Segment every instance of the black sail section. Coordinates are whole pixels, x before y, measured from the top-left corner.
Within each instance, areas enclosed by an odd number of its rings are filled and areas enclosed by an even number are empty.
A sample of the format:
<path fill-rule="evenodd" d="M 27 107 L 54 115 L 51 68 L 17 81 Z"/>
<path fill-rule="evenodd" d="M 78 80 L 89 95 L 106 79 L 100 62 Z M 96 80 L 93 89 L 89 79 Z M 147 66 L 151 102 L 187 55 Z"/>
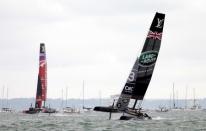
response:
<path fill-rule="evenodd" d="M 125 85 L 124 86 L 119 98 L 115 106 L 116 107 L 95 107 L 94 110 L 99 111 L 113 112 L 112 108 L 113 109 L 117 110 L 119 112 L 125 112 L 129 110 L 128 106 L 131 98 L 136 100 L 134 105 L 133 107 L 134 109 L 137 102 L 137 100 L 143 100 L 145 94 L 151 79 L 152 75 L 159 52 L 162 35 L 164 22 L 165 15 L 160 13 L 156 13 L 151 25 L 151 26 L 144 44 L 140 57 L 137 58 L 128 78 Z"/>
<path fill-rule="evenodd" d="M 41 84 L 42 86 L 40 77 L 38 74 L 38 81 L 37 86 L 36 99 L 35 108 L 41 108 L 42 104 L 42 89 Z"/>
<path fill-rule="evenodd" d="M 160 47 L 162 35 L 163 30 L 164 22 L 165 15 L 157 12 L 154 18 L 149 31 L 142 50 L 140 57 L 139 56 L 138 69 L 137 76 L 135 81 L 135 85 L 132 92 L 132 99 L 143 100 L 145 94 L 151 79 L 155 65 L 158 55 Z"/>
<path fill-rule="evenodd" d="M 134 88 L 135 88 L 137 76 L 138 71 L 137 68 L 138 70 L 138 65 L 139 61 L 138 58 L 137 58 L 128 78 L 124 87 L 118 100 L 116 104 L 116 108 L 117 107 L 119 111 L 125 111 L 127 108 L 129 104 L 132 94 Z"/>

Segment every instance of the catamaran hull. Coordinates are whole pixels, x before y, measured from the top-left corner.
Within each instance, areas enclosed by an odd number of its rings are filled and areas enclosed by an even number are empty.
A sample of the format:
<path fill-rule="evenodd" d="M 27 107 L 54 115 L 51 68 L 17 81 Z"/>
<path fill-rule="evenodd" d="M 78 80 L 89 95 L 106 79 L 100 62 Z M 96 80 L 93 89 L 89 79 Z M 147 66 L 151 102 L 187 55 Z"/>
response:
<path fill-rule="evenodd" d="M 24 110 L 23 113 L 28 114 L 33 114 L 40 113 L 38 111 L 34 111 Z"/>
<path fill-rule="evenodd" d="M 120 117 L 120 120 L 130 120 L 134 118 L 133 116 L 124 116 L 124 115 Z"/>
<path fill-rule="evenodd" d="M 126 112 L 126 115 L 121 116 L 120 119 L 121 120 L 132 120 L 130 119 L 137 120 L 151 120 L 152 119 L 147 113 L 137 112 Z"/>
<path fill-rule="evenodd" d="M 125 112 L 126 115 L 121 116 L 120 119 L 121 120 L 128 120 L 132 119 L 137 120 L 148 120 L 152 119 L 148 114 L 141 111 L 142 112 L 135 110 L 127 109 Z"/>
<path fill-rule="evenodd" d="M 23 113 L 28 114 L 33 114 L 40 113 L 42 109 L 38 108 L 31 108 L 33 107 L 29 108 L 28 110 L 24 110 Z"/>
<path fill-rule="evenodd" d="M 142 116 L 124 116 L 124 115 L 120 117 L 120 120 L 151 120 L 152 119 L 149 115 L 148 117 Z"/>

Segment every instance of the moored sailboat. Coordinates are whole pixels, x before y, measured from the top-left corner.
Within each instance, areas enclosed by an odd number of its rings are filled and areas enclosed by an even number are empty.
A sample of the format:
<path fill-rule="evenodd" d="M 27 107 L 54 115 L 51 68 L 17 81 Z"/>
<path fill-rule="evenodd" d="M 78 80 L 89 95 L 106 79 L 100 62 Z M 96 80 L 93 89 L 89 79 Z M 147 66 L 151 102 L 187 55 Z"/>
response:
<path fill-rule="evenodd" d="M 142 107 L 141 105 L 145 94 L 151 79 L 155 65 L 158 55 L 160 47 L 163 29 L 165 14 L 157 13 L 156 14 L 152 23 L 146 39 L 140 56 L 136 61 L 128 78 L 126 83 L 116 104 L 109 107 L 95 107 L 94 110 L 97 111 L 110 112 L 110 119 L 111 117 L 111 113 L 114 112 L 122 112 L 123 114 L 124 115 L 120 117 L 120 121 L 121 120 L 137 119 L 150 119 L 152 118 L 142 111 Z M 134 101 L 134 103 L 129 102 L 132 98 Z M 132 103 L 133 107 L 129 107 Z M 135 106 L 138 104 L 138 107 Z"/>
<path fill-rule="evenodd" d="M 1 110 L 0 111 L 3 112 L 14 112 L 14 111 L 11 107 L 10 109 L 8 96 L 9 92 L 7 87 L 6 90 L 7 88 L 7 92 L 6 95 L 7 93 L 6 100 L 6 104 L 4 104 L 4 91 L 5 87 L 3 85 L 2 92 L 2 97 Z"/>
<path fill-rule="evenodd" d="M 68 103 L 68 98 L 67 100 L 68 96 L 68 87 L 66 87 L 66 103 L 66 107 L 63 108 L 63 113 L 80 113 L 80 110 L 74 107 L 70 107 L 67 105 Z"/>
<path fill-rule="evenodd" d="M 194 96 L 193 101 L 193 107 L 192 105 L 191 110 L 201 110 L 201 106 L 197 103 L 197 100 L 195 96 L 195 88 L 193 88 L 193 98 Z"/>
<path fill-rule="evenodd" d="M 85 105 L 84 94 L 84 90 L 85 84 L 83 80 L 83 88 L 82 86 L 83 90 L 83 93 L 82 91 L 83 95 L 82 102 L 82 107 L 83 111 L 87 111 L 86 112 L 93 110 L 92 109 L 91 107 L 86 107 Z"/>

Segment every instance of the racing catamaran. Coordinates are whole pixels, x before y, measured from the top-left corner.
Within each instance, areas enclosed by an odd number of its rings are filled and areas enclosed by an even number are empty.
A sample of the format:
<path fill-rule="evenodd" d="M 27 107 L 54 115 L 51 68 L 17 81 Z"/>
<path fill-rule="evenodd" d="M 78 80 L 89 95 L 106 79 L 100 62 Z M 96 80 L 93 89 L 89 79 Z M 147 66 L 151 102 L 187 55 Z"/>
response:
<path fill-rule="evenodd" d="M 47 67 L 46 54 L 45 45 L 44 43 L 40 43 L 40 48 L 39 65 L 39 69 L 38 78 L 37 87 L 36 96 L 35 107 L 32 107 L 32 103 L 31 106 L 28 110 L 22 111 L 25 113 L 32 114 L 37 113 L 41 111 L 44 113 L 52 113 L 56 112 L 55 110 L 49 107 L 49 108 L 44 105 L 46 105 L 47 91 Z M 43 102 L 43 106 L 42 104 Z"/>
<path fill-rule="evenodd" d="M 151 119 L 151 117 L 141 111 L 141 105 L 145 94 L 151 79 L 155 65 L 158 55 L 160 47 L 162 36 L 165 14 L 159 13 L 157 12 L 153 20 L 148 33 L 140 56 L 136 61 L 132 69 L 125 85 L 116 104 L 108 107 L 95 107 L 94 110 L 97 111 L 110 112 L 110 119 L 111 117 L 111 113 L 114 112 L 123 112 L 123 116 L 120 117 L 120 120 L 128 120 L 133 118 L 144 119 Z M 131 99 L 134 99 L 134 103 L 129 103 Z M 132 104 L 134 105 L 131 107 L 128 106 Z"/>

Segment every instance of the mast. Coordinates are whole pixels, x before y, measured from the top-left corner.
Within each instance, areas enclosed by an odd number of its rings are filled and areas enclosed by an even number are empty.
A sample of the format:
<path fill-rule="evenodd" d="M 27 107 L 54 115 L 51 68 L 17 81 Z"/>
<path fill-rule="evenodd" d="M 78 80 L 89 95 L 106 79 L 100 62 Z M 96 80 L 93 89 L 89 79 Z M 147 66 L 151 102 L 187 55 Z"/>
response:
<path fill-rule="evenodd" d="M 61 110 L 63 107 L 63 89 L 62 87 L 61 98 Z"/>
<path fill-rule="evenodd" d="M 196 103 L 195 92 L 195 88 L 193 88 L 193 96 L 194 98 L 193 103 L 193 107 L 196 107 Z"/>
<path fill-rule="evenodd" d="M 133 109 L 135 109 L 138 99 L 135 99 L 134 106 L 133 104 Z"/>
<path fill-rule="evenodd" d="M 173 109 L 175 109 L 176 108 L 175 103 L 175 95 L 174 86 L 174 82 L 173 84 Z"/>
<path fill-rule="evenodd" d="M 164 22 L 165 15 L 157 12 L 153 20 L 146 38 L 140 57 L 136 59 L 136 60 L 128 78 L 125 85 L 123 89 L 116 105 L 119 111 L 123 111 L 123 112 L 127 110 L 130 100 L 131 99 L 135 99 L 134 106 L 133 104 L 133 109 L 135 109 L 136 104 L 140 101 L 138 106 L 141 107 L 141 104 L 152 77 L 153 72 L 157 58 L 158 56 L 161 43 L 162 34 L 163 30 Z"/>
<path fill-rule="evenodd" d="M 99 104 L 101 107 L 102 103 L 102 94 L 100 89 L 99 91 Z"/>
<path fill-rule="evenodd" d="M 169 106 L 170 110 L 172 107 L 171 103 L 172 99 L 171 101 L 172 98 L 172 95 L 170 94 Z"/>
<path fill-rule="evenodd" d="M 68 91 L 68 85 L 66 88 L 66 106 L 67 108 L 67 103 Z"/>
<path fill-rule="evenodd" d="M 2 107 L 1 108 L 5 107 L 4 106 L 4 88 L 5 88 L 3 84 L 2 91 Z"/>
<path fill-rule="evenodd" d="M 179 102 L 178 95 L 178 91 L 176 91 L 176 105 L 177 109 L 179 106 Z"/>
<path fill-rule="evenodd" d="M 3 106 L 3 92 L 0 93 L 2 93 L 1 96 L 1 109 Z M 3 89 L 3 88 L 2 87 L 2 89 Z"/>
<path fill-rule="evenodd" d="M 187 96 L 188 86 L 186 86 L 186 90 L 185 99 L 185 109 L 187 109 Z"/>
<path fill-rule="evenodd" d="M 83 110 L 84 108 L 84 79 L 83 82 L 83 104 L 82 102 L 83 106 Z"/>
<path fill-rule="evenodd" d="M 9 107 L 8 104 L 8 86 L 7 88 L 7 97 L 6 102 L 7 100 L 6 104 L 7 109 Z"/>

